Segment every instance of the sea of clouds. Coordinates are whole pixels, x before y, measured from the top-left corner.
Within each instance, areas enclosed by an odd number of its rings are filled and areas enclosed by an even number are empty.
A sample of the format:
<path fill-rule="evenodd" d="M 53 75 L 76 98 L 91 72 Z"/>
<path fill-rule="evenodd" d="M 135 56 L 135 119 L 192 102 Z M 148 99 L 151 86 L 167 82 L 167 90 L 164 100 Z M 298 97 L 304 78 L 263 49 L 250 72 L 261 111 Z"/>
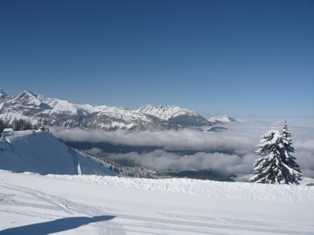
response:
<path fill-rule="evenodd" d="M 117 161 L 125 160 L 134 164 L 151 168 L 158 170 L 192 168 L 200 170 L 213 170 L 218 171 L 224 174 L 248 174 L 252 172 L 253 168 L 253 164 L 259 156 L 254 154 L 263 134 L 271 129 L 282 130 L 285 120 L 256 120 L 239 120 L 235 122 L 223 124 L 228 130 L 221 132 L 204 132 L 197 130 L 189 129 L 161 131 L 154 132 L 150 131 L 144 131 L 140 132 L 132 131 L 120 130 L 112 132 L 108 132 L 101 130 L 92 130 L 53 128 L 52 131 L 54 135 L 68 141 L 99 143 L 104 142 L 111 143 L 116 145 L 139 146 L 153 146 L 159 148 L 152 151 L 144 152 L 114 153 L 106 154 L 107 158 Z M 296 149 L 295 156 L 302 171 L 305 176 L 314 176 L 314 120 L 288 120 L 288 124 L 293 138 L 293 145 Z M 93 154 L 105 155 L 104 150 L 97 148 L 92 148 L 88 150 Z"/>

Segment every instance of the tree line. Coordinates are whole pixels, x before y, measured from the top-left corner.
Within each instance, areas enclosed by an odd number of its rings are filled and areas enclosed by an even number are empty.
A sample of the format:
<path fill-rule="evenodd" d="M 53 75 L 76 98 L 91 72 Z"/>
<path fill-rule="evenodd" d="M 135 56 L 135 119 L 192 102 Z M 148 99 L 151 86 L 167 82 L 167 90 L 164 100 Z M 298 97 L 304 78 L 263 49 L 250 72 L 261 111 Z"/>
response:
<path fill-rule="evenodd" d="M 12 128 L 14 132 L 15 131 L 30 130 L 37 129 L 37 126 L 32 124 L 30 121 L 22 119 L 17 119 L 15 118 L 12 123 L 7 122 L 3 121 L 0 117 L 0 133 L 2 133 L 5 128 Z"/>

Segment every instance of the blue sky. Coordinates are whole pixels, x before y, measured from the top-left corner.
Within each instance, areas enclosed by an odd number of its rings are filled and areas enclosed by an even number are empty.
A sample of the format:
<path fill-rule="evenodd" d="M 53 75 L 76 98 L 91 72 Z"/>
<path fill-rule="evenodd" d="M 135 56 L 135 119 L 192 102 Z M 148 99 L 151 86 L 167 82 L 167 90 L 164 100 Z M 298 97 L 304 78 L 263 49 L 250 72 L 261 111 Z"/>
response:
<path fill-rule="evenodd" d="M 67 100 L 73 103 L 87 103 L 98 105 L 122 106 L 131 109 L 136 109 L 146 104 L 161 105 L 176 105 L 196 111 L 206 117 L 227 114 L 236 118 L 314 118 L 314 2 L 310 0 L 261 1 L 247 0 L 196 1 L 188 0 L 130 0 L 126 1 L 40 0 L 0 0 L 0 86 L 7 94 L 16 95 L 25 90 L 35 91 L 46 96 Z"/>

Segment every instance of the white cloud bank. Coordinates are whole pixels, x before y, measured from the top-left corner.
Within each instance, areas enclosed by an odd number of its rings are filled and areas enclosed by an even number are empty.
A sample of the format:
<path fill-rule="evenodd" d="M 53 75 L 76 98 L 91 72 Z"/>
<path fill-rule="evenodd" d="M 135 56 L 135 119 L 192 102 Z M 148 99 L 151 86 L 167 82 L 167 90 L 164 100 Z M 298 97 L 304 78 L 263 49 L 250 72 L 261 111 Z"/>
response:
<path fill-rule="evenodd" d="M 204 170 L 208 169 L 220 171 L 226 173 L 245 174 L 250 173 L 253 169 L 253 163 L 259 156 L 254 155 L 254 151 L 257 149 L 256 145 L 260 142 L 262 134 L 271 129 L 276 129 L 281 130 L 284 124 L 284 120 L 243 120 L 239 122 L 225 124 L 228 130 L 220 133 L 210 132 L 204 132 L 187 129 L 176 131 L 168 130 L 170 131 L 150 132 L 151 131 L 135 132 L 123 131 L 107 132 L 100 130 L 93 130 L 69 129 L 53 128 L 52 130 L 55 135 L 67 141 L 75 141 L 82 142 L 86 141 L 94 143 L 107 142 L 118 145 L 141 146 L 155 146 L 163 149 L 141 154 L 133 152 L 125 154 L 112 154 L 108 157 L 113 160 L 126 160 L 135 164 L 157 169 L 181 168 L 190 167 L 197 169 Z M 301 168 L 308 175 L 314 174 L 314 120 L 288 120 L 288 124 L 292 134 L 294 147 L 297 149 L 294 155 Z M 193 154 L 188 155 L 175 153 L 175 151 L 193 151 Z M 99 149 L 93 148 L 92 152 L 100 154 Z"/>
<path fill-rule="evenodd" d="M 236 155 L 232 155 L 220 153 L 217 152 L 213 153 L 198 152 L 192 155 L 180 155 L 162 150 L 156 150 L 151 152 L 142 154 L 137 153 L 133 152 L 125 154 L 112 154 L 109 158 L 113 160 L 123 160 L 127 159 L 133 161 L 136 165 L 140 165 L 159 170 L 164 170 L 172 168 L 175 169 L 183 169 L 188 167 L 200 170 L 213 170 L 221 172 L 222 174 L 241 173 L 249 173 L 252 169 L 252 165 L 255 161 L 256 157 L 252 154 L 247 155 L 242 158 Z"/>

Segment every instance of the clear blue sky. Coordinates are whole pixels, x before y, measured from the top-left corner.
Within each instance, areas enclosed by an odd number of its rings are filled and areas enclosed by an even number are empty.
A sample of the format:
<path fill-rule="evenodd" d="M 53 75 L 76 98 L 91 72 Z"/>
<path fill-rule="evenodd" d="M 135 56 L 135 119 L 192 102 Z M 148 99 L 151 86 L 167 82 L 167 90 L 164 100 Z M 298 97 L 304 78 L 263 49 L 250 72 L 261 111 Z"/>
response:
<path fill-rule="evenodd" d="M 64 99 L 74 103 L 87 103 L 98 105 L 122 106 L 131 109 L 136 109 L 146 104 L 161 105 L 176 105 L 193 110 L 207 117 L 226 114 L 234 117 L 273 118 L 314 118 L 314 0 L 259 0 L 227 0 L 129 0 L 125 1 L 113 0 L 109 1 L 103 0 L 0 0 L 0 86 L 7 94 L 16 95 L 25 90 L 35 91 L 48 97 Z"/>

